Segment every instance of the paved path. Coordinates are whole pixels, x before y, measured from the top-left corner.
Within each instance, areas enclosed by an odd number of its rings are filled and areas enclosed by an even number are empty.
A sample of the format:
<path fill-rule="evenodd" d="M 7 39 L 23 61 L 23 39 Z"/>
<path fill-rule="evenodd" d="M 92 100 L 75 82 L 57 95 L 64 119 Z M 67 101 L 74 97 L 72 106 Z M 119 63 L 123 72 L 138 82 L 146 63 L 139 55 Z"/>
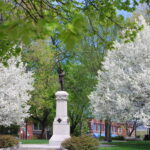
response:
<path fill-rule="evenodd" d="M 62 149 L 58 149 L 54 148 L 55 149 L 50 148 L 48 144 L 21 144 L 19 150 L 60 150 Z M 110 145 L 106 143 L 107 144 L 100 144 L 99 148 L 100 147 L 113 147 L 117 145 Z"/>
<path fill-rule="evenodd" d="M 12 148 L 0 149 L 1 150 L 61 150 L 63 149 L 51 148 L 50 148 L 48 144 L 20 144 L 19 148 L 16 147 Z M 106 145 L 104 142 L 102 145 L 101 143 L 99 147 L 112 147 L 116 145 L 110 145 L 106 143 Z"/>
<path fill-rule="evenodd" d="M 19 150 L 59 150 L 61 149 L 54 148 L 50 148 L 48 144 L 21 144 Z"/>
<path fill-rule="evenodd" d="M 99 148 L 100 147 L 113 147 L 117 145 L 112 145 L 104 144 L 100 144 Z"/>

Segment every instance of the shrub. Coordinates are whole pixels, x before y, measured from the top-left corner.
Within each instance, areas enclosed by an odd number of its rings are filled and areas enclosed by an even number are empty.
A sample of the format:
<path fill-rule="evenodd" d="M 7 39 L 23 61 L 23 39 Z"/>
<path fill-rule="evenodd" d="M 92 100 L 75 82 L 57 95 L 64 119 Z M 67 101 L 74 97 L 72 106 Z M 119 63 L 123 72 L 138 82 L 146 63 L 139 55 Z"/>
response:
<path fill-rule="evenodd" d="M 99 144 L 98 140 L 90 136 L 84 135 L 77 137 L 72 137 L 68 139 L 67 139 L 62 143 L 62 147 L 67 149 L 70 150 L 97 150 L 99 145 Z"/>
<path fill-rule="evenodd" d="M 13 146 L 17 144 L 18 144 L 18 140 L 13 136 L 9 135 L 0 135 L 0 148 L 12 147 Z"/>
<path fill-rule="evenodd" d="M 115 136 L 117 137 L 112 137 L 112 140 L 124 140 L 126 139 L 122 136 Z"/>
<path fill-rule="evenodd" d="M 99 139 L 101 141 L 102 141 L 106 138 L 104 136 L 100 136 Z"/>

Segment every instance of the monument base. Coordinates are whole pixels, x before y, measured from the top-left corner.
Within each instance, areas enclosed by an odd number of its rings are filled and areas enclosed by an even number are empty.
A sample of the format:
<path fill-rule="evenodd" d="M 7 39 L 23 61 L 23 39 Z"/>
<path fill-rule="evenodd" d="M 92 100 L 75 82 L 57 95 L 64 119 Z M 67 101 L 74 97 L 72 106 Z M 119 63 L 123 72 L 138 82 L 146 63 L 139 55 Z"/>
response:
<path fill-rule="evenodd" d="M 49 147 L 52 148 L 61 148 L 62 147 L 61 144 L 65 139 L 70 138 L 70 136 L 66 135 L 67 136 L 63 135 L 53 135 L 51 139 L 49 141 Z"/>
<path fill-rule="evenodd" d="M 59 123 L 54 121 L 53 126 L 53 130 L 54 134 L 53 135 L 49 141 L 49 146 L 52 148 L 61 148 L 61 144 L 65 139 L 70 138 L 70 132 L 69 134 L 70 130 L 69 131 L 70 127 L 69 123 L 63 123 L 59 124 Z"/>
<path fill-rule="evenodd" d="M 67 101 L 68 93 L 64 91 L 59 91 L 57 92 L 56 93 L 56 116 L 53 123 L 53 135 L 49 141 L 49 144 L 50 148 L 58 148 L 56 149 L 62 148 L 61 143 L 65 140 L 69 138 L 70 138 L 70 126 L 69 119 L 67 115 Z"/>

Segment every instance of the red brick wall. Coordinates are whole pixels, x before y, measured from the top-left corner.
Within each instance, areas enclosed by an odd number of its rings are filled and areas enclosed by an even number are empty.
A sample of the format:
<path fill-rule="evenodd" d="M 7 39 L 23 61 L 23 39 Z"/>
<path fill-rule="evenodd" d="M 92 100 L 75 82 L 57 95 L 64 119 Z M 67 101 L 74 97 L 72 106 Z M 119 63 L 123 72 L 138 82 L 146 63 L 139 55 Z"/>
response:
<path fill-rule="evenodd" d="M 33 137 L 33 128 L 32 123 L 27 123 L 27 139 L 32 139 Z M 18 132 L 20 139 L 26 139 L 26 125 L 25 125 L 21 127 Z"/>
<path fill-rule="evenodd" d="M 89 125 L 90 133 L 100 133 L 100 131 L 98 129 L 98 125 L 101 125 L 101 133 L 104 134 L 105 132 L 105 122 L 103 121 L 98 120 L 94 119 L 90 119 L 92 120 L 89 120 Z M 112 134 L 119 135 L 117 136 L 122 136 L 126 137 L 127 136 L 126 132 L 126 128 L 125 124 L 121 123 L 112 122 L 112 126 L 113 130 L 112 128 Z M 94 127 L 94 129 L 92 129 L 92 124 Z M 134 133 L 131 135 L 134 136 Z M 121 132 L 118 131 L 121 130 Z"/>

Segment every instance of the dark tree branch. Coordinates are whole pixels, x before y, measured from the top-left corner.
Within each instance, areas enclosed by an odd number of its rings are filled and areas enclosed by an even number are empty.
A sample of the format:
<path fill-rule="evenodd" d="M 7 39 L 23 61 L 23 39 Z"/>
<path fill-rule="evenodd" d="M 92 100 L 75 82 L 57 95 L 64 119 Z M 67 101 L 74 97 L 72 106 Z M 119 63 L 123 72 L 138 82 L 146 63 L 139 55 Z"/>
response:
<path fill-rule="evenodd" d="M 103 39 L 101 35 L 99 35 L 99 34 L 94 28 L 94 27 L 91 20 L 89 16 L 88 15 L 88 19 L 93 32 L 96 33 L 99 38 L 104 42 L 106 42 L 104 38 Z"/>
<path fill-rule="evenodd" d="M 30 13 L 30 10 L 29 10 L 21 4 L 23 2 L 19 3 L 18 4 L 17 0 L 15 0 L 15 3 L 19 5 L 21 7 L 22 7 L 23 10 L 25 10 L 25 13 L 30 16 L 31 20 L 32 18 L 34 22 L 37 23 L 37 18 Z"/>
<path fill-rule="evenodd" d="M 36 12 L 40 18 L 44 18 L 43 17 L 39 12 L 36 6 L 33 2 L 33 0 L 29 0 L 29 2 L 31 5 L 31 6 Z"/>

